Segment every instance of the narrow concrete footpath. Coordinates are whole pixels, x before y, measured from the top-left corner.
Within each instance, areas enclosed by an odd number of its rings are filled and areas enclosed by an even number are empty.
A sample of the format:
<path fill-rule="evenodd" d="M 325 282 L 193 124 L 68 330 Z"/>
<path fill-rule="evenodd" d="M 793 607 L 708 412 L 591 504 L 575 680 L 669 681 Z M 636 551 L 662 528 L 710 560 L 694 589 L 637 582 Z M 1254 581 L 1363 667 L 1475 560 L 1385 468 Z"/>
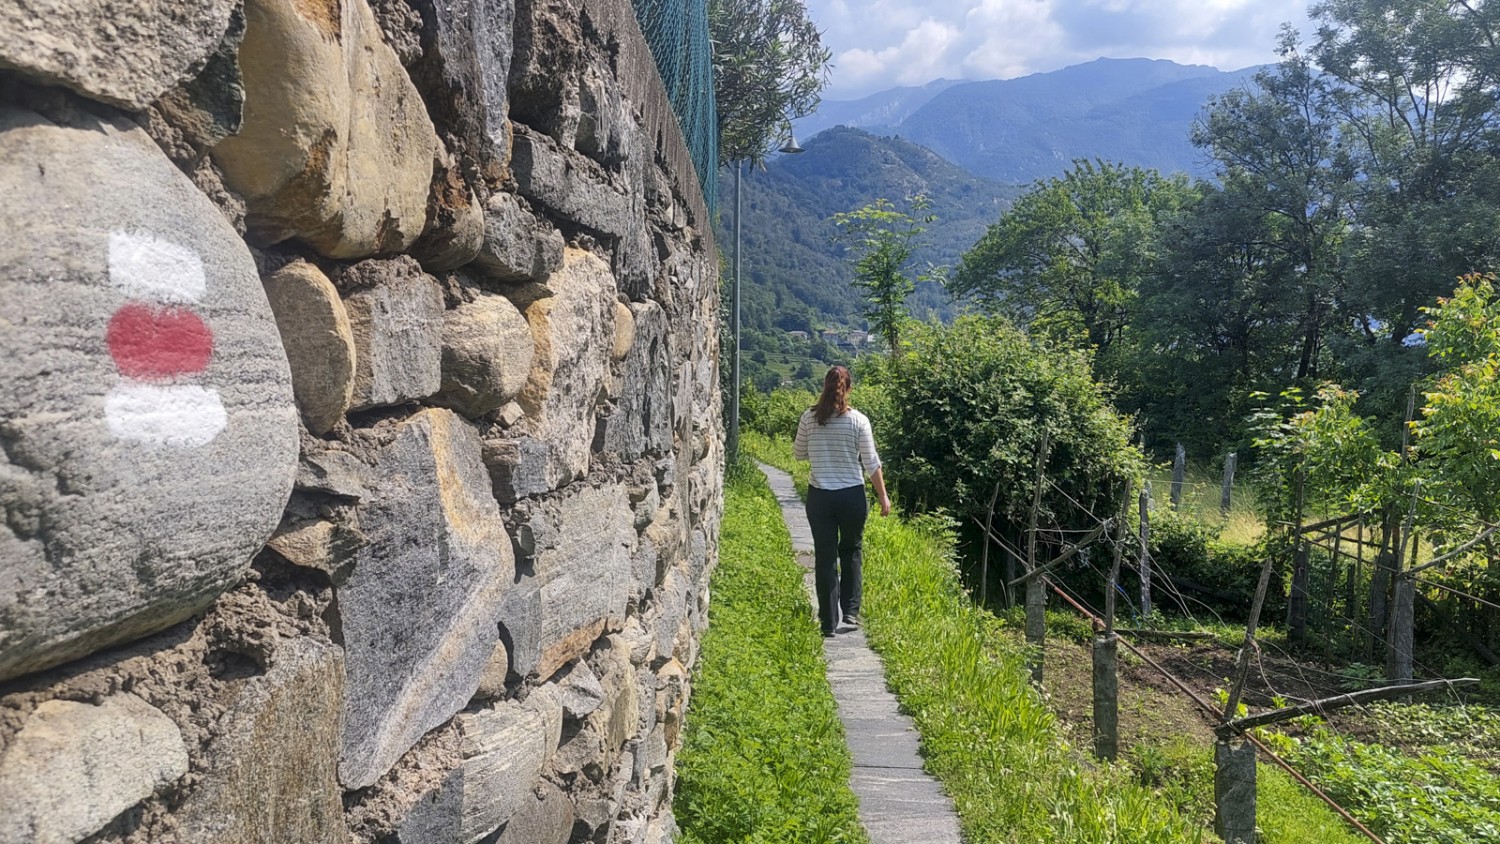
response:
<path fill-rule="evenodd" d="M 935 779 L 923 770 L 918 750 L 918 736 L 909 718 L 899 712 L 896 699 L 886 688 L 881 660 L 869 647 L 863 629 L 823 640 L 827 672 L 854 761 L 850 784 L 859 801 L 859 816 L 873 844 L 961 844 L 958 820 L 952 804 Z M 759 464 L 779 502 L 799 563 L 803 564 L 809 597 L 816 608 L 813 586 L 813 542 L 803 505 L 788 474 L 769 465 Z"/>

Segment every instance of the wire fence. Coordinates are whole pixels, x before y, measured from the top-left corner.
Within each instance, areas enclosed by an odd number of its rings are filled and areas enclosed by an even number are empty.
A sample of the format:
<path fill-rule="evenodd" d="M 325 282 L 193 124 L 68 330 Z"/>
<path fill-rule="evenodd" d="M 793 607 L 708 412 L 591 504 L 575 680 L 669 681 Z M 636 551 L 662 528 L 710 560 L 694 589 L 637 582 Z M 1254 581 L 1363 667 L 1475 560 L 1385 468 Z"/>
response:
<path fill-rule="evenodd" d="M 713 78 L 713 47 L 710 35 L 706 0 L 632 0 L 637 20 L 649 46 L 679 123 L 711 215 L 717 207 L 718 149 L 718 121 Z"/>

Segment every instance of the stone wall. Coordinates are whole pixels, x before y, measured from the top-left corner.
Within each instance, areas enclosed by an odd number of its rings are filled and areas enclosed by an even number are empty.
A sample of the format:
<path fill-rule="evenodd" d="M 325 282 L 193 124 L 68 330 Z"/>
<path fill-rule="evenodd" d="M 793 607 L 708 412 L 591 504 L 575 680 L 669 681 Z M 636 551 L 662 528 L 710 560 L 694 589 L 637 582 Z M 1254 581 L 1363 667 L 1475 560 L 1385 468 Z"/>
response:
<path fill-rule="evenodd" d="M 0 844 L 28 842 L 669 842 L 672 770 L 718 543 L 722 455 L 717 392 L 717 257 L 697 180 L 627 0 L 24 0 L 0 8 L 0 386 Z"/>

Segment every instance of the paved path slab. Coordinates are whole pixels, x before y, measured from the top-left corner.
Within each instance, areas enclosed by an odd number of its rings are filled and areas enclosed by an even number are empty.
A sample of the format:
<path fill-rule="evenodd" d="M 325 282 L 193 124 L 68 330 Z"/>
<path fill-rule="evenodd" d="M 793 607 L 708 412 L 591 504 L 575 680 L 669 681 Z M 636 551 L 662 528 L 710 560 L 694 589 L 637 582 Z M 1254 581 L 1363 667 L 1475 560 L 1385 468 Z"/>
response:
<path fill-rule="evenodd" d="M 823 640 L 827 672 L 854 761 L 850 784 L 859 801 L 859 816 L 873 844 L 960 844 L 961 838 L 954 805 L 935 780 L 923 770 L 918 748 L 918 737 L 910 719 L 899 711 L 896 699 L 886 688 L 882 663 L 869 646 L 863 629 Z M 813 586 L 813 544 L 803 505 L 788 474 L 765 464 L 759 464 L 779 502 L 799 561 L 805 569 L 805 583 L 813 606 L 817 606 Z"/>

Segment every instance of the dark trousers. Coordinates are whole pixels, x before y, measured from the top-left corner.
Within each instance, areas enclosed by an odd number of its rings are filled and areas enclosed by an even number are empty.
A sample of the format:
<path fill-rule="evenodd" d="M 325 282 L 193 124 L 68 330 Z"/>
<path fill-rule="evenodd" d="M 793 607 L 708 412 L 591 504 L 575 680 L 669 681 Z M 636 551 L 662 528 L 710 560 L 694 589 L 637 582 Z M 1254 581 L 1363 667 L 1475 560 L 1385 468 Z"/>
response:
<path fill-rule="evenodd" d="M 814 540 L 815 582 L 821 628 L 826 633 L 833 632 L 842 616 L 857 615 L 860 611 L 862 591 L 861 558 L 863 532 L 868 513 L 868 507 L 864 485 L 834 490 L 826 490 L 809 486 L 806 502 L 806 513 Z"/>

